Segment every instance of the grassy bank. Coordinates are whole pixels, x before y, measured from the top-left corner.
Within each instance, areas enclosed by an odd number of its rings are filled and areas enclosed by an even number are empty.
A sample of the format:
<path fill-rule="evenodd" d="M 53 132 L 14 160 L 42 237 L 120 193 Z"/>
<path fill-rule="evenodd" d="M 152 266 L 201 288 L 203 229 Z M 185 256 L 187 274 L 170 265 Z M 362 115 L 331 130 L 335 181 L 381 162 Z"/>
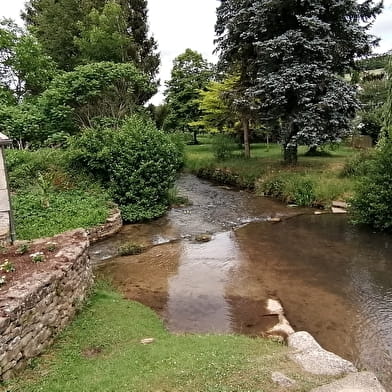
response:
<path fill-rule="evenodd" d="M 213 150 L 210 137 L 201 138 L 202 144 L 197 146 L 188 146 L 186 152 L 186 166 L 188 170 L 202 177 L 208 178 L 226 184 L 254 190 L 258 193 L 274 197 L 286 202 L 292 202 L 304 206 L 319 205 L 328 206 L 333 200 L 340 199 L 346 200 L 352 196 L 358 177 L 351 174 L 352 166 L 357 164 L 356 159 L 358 153 L 351 148 L 342 146 L 331 150 L 326 150 L 324 156 L 311 157 L 305 155 L 308 149 L 300 146 L 299 153 L 299 161 L 297 167 L 288 167 L 283 165 L 281 147 L 277 145 L 252 144 L 252 158 L 248 160 L 242 158 L 242 152 L 239 147 L 234 151 L 232 157 L 223 161 L 214 160 Z"/>
<path fill-rule="evenodd" d="M 277 387 L 271 382 L 271 372 L 277 370 L 284 372 L 298 381 L 298 387 L 292 391 L 307 391 L 325 381 L 319 378 L 305 375 L 287 359 L 287 347 L 275 342 L 261 339 L 252 339 L 242 336 L 185 335 L 177 336 L 169 334 L 153 311 L 139 304 L 124 300 L 109 288 L 101 285 L 92 296 L 88 304 L 75 321 L 60 337 L 52 349 L 39 359 L 33 362 L 31 368 L 25 371 L 20 378 L 0 387 L 0 392 L 105 392 L 130 391 L 134 392 L 169 391 L 201 391 L 205 392 L 244 391 L 259 391 L 268 392 L 277 391 Z M 141 345 L 140 340 L 144 338 L 154 338 L 155 342 L 149 345 Z"/>
<path fill-rule="evenodd" d="M 36 151 L 6 150 L 6 161 L 9 173 L 9 178 L 12 194 L 12 200 L 15 218 L 17 238 L 28 240 L 41 237 L 51 236 L 68 230 L 82 227 L 87 228 L 103 223 L 108 216 L 111 206 L 108 195 L 97 182 L 70 168 L 66 152 L 55 149 L 43 149 Z"/>

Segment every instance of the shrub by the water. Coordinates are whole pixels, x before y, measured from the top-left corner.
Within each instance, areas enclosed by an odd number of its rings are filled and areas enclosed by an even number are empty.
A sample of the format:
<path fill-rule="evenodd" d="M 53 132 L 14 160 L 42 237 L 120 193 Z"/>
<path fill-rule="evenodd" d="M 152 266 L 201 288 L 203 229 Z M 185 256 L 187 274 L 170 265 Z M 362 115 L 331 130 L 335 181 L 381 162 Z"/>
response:
<path fill-rule="evenodd" d="M 371 165 L 369 174 L 362 180 L 352 201 L 352 211 L 353 221 L 356 223 L 369 225 L 378 230 L 385 231 L 392 231 L 392 141 L 390 137 L 380 149 Z"/>
<path fill-rule="evenodd" d="M 119 204 L 125 221 L 132 222 L 151 219 L 163 214 L 168 204 L 168 191 L 174 184 L 177 172 L 183 163 L 183 154 L 177 143 L 172 142 L 172 137 L 158 131 L 152 122 L 140 116 L 131 116 L 120 129 L 92 129 L 84 131 L 82 135 L 74 139 L 71 144 L 71 159 L 75 167 L 85 169 L 101 180 L 104 186 L 108 188 L 113 200 Z"/>
<path fill-rule="evenodd" d="M 347 161 L 344 166 L 341 173 L 341 177 L 360 177 L 369 174 L 370 169 L 372 160 L 373 160 L 374 156 L 373 150 L 365 150 L 358 154 L 353 158 Z"/>
<path fill-rule="evenodd" d="M 228 159 L 232 157 L 235 150 L 236 150 L 237 146 L 233 139 L 229 136 L 225 135 L 217 135 L 213 137 L 212 142 L 212 149 L 215 159 L 219 161 L 223 161 Z"/>

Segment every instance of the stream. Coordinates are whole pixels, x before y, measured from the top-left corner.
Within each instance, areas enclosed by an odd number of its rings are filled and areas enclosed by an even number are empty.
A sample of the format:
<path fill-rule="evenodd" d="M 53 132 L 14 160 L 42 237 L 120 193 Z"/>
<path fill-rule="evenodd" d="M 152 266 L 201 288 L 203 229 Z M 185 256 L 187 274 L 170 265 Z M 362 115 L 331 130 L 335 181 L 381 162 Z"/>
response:
<path fill-rule="evenodd" d="M 110 279 L 126 298 L 143 303 L 159 313 L 169 330 L 175 333 L 241 333 L 253 336 L 263 336 L 278 322 L 277 315 L 270 311 L 268 303 L 273 298 L 279 299 L 293 328 L 311 332 L 324 348 L 354 362 L 357 367 L 374 371 L 387 388 L 392 384 L 392 237 L 352 227 L 345 216 L 328 214 L 315 215 L 311 209 L 291 208 L 272 200 L 213 184 L 185 173 L 179 180 L 177 185 L 181 195 L 188 197 L 192 204 L 172 209 L 165 217 L 151 223 L 124 226 L 119 234 L 92 246 L 91 258 L 100 274 Z M 147 247 L 141 255 L 117 257 L 119 246 L 131 242 Z M 207 242 L 200 242 L 195 239 L 199 234 L 212 239 Z"/>

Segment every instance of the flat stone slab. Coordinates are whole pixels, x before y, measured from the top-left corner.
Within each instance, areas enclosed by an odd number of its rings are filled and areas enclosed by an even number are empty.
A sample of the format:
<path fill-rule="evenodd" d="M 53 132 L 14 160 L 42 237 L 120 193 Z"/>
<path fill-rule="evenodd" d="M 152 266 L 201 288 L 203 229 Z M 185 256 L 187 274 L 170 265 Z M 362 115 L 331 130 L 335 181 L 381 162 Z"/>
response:
<path fill-rule="evenodd" d="M 342 208 L 334 207 L 331 208 L 333 213 L 336 214 L 347 214 L 347 210 Z"/>
<path fill-rule="evenodd" d="M 311 392 L 386 392 L 373 373 L 369 372 L 361 372 L 359 373 L 351 374 L 342 379 L 321 387 L 316 388 L 311 390 Z"/>
<path fill-rule="evenodd" d="M 343 209 L 347 209 L 349 208 L 349 204 L 347 202 L 341 201 L 333 201 L 332 204 L 333 207 L 335 207 Z"/>
<path fill-rule="evenodd" d="M 288 346 L 295 351 L 289 356 L 293 361 L 300 365 L 304 370 L 310 373 L 318 375 L 326 375 L 337 376 L 358 371 L 353 364 L 333 353 L 327 351 L 321 347 L 309 332 L 298 332 L 288 337 Z"/>

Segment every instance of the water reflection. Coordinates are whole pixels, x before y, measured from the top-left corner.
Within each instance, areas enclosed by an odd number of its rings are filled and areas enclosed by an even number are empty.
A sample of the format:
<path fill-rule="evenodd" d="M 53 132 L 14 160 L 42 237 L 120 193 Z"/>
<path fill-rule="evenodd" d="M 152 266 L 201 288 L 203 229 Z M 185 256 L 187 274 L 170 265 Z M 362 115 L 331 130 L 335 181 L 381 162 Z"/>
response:
<path fill-rule="evenodd" d="M 278 225 L 252 224 L 238 231 L 237 235 L 241 249 L 252 261 L 255 274 L 261 277 L 265 286 L 276 292 L 285 306 L 289 319 L 297 329 L 305 329 L 314 334 L 324 347 L 354 361 L 358 366 L 375 371 L 386 385 L 392 385 L 392 303 L 392 260 L 391 237 L 355 228 L 347 223 L 346 217 L 332 215 L 314 216 L 308 215 L 291 219 Z"/>
<path fill-rule="evenodd" d="M 228 232 L 217 234 L 211 242 L 203 244 L 192 242 L 184 242 L 177 274 L 169 278 L 168 302 L 165 316 L 169 330 L 177 332 L 216 332 L 223 333 L 232 331 L 231 309 L 226 297 L 226 286 L 231 277 L 231 273 L 238 265 L 240 261 L 236 244 L 233 240 L 233 233 Z"/>

